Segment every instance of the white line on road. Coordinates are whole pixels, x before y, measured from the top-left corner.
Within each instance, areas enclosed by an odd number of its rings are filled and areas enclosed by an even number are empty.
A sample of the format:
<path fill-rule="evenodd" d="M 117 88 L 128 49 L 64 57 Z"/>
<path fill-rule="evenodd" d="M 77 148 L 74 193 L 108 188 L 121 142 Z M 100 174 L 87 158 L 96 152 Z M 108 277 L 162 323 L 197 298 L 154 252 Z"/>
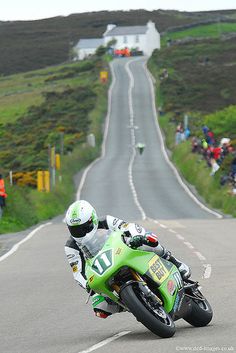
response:
<path fill-rule="evenodd" d="M 200 252 L 196 251 L 194 252 L 201 261 L 205 261 L 206 259 Z"/>
<path fill-rule="evenodd" d="M 203 265 L 205 268 L 205 272 L 204 270 L 203 278 L 206 279 L 210 278 L 212 270 L 211 264 L 205 264 Z"/>
<path fill-rule="evenodd" d="M 193 249 L 194 249 L 194 246 L 189 242 L 184 242 L 184 243 L 188 248 Z"/>
<path fill-rule="evenodd" d="M 184 240 L 185 238 L 181 235 L 180 234 L 176 234 L 176 237 L 180 240 Z"/>
<path fill-rule="evenodd" d="M 168 226 L 162 225 L 164 224 L 159 223 L 159 226 L 164 229 L 168 228 L 166 227 Z"/>
<path fill-rule="evenodd" d="M 168 231 L 174 234 L 180 240 L 196 255 L 200 261 L 206 261 L 206 259 L 200 252 L 196 251 L 194 251 L 195 249 L 193 245 L 189 242 L 184 240 L 186 239 L 182 236 L 183 235 L 177 233 L 177 232 L 170 228 L 161 224 L 158 220 L 153 220 L 149 218 L 149 220 L 151 220 L 158 225 L 163 228 L 167 228 Z M 202 277 L 202 278 L 206 279 L 210 278 L 212 270 L 211 264 L 206 264 L 208 265 L 203 264 L 204 269 L 204 273 Z"/>
<path fill-rule="evenodd" d="M 79 353 L 88 353 L 100 348 L 109 343 L 110 343 L 115 340 L 121 337 L 130 333 L 132 331 L 123 331 L 119 333 L 102 341 L 97 344 L 96 344 L 85 350 L 78 352 Z"/>
<path fill-rule="evenodd" d="M 153 114 L 157 131 L 159 137 L 161 142 L 161 148 L 165 159 L 168 164 L 173 171 L 179 183 L 183 188 L 187 194 L 191 197 L 194 202 L 204 210 L 212 214 L 218 218 L 222 218 L 224 217 L 220 214 L 210 209 L 200 202 L 183 181 L 180 176 L 178 171 L 174 165 L 170 160 L 167 153 L 164 142 L 160 127 L 158 122 L 155 101 L 155 96 L 153 83 L 151 78 L 150 73 L 147 68 L 147 65 L 146 60 L 143 65 L 147 77 L 149 81 L 152 98 L 152 106 Z"/>
<path fill-rule="evenodd" d="M 151 218 L 147 218 L 151 221 L 152 221 L 160 226 L 161 228 L 166 229 L 168 228 L 166 225 L 162 224 L 157 220 Z"/>
<path fill-rule="evenodd" d="M 132 97 L 132 91 L 134 87 L 134 79 L 132 73 L 130 69 L 129 65 L 138 59 L 134 60 L 133 60 L 126 63 L 125 68 L 127 72 L 130 79 L 130 81 L 128 93 L 129 113 L 130 117 L 130 128 L 131 126 L 130 133 L 131 135 L 132 153 L 129 164 L 128 171 L 128 176 L 131 189 L 133 195 L 134 201 L 142 216 L 143 221 L 147 218 L 144 210 L 139 202 L 137 194 L 133 180 L 133 165 L 135 158 L 136 154 L 135 141 L 135 137 L 134 120 L 134 115 Z"/>
<path fill-rule="evenodd" d="M 107 115 L 105 121 L 105 126 L 103 139 L 101 156 L 96 159 L 89 165 L 88 166 L 83 173 L 78 189 L 76 195 L 76 199 L 79 200 L 81 195 L 81 192 L 85 182 L 87 175 L 90 170 L 96 163 L 104 158 L 106 153 L 106 142 L 108 134 L 108 130 L 110 121 L 111 109 L 112 92 L 115 84 L 116 82 L 116 78 L 112 63 L 111 62 L 110 67 L 112 74 L 112 83 L 109 89 L 108 94 L 108 108 Z"/>
<path fill-rule="evenodd" d="M 48 223 L 41 225 L 28 234 L 25 238 L 13 246 L 10 251 L 9 251 L 0 257 L 0 262 L 4 260 L 10 256 L 17 251 L 20 246 L 21 245 L 33 237 L 35 234 L 37 232 L 44 227 L 52 224 L 53 223 L 49 222 Z"/>
<path fill-rule="evenodd" d="M 178 233 L 172 229 L 168 229 L 169 231 L 170 232 L 174 234 Z"/>

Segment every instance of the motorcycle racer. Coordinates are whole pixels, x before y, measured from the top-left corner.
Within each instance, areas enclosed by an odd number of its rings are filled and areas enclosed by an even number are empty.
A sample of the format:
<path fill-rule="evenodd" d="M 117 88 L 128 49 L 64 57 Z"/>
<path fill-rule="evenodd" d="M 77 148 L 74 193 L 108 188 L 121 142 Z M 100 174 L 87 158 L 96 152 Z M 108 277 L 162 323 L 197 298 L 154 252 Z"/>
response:
<path fill-rule="evenodd" d="M 155 252 L 159 256 L 171 262 L 176 265 L 183 278 L 186 279 L 191 276 L 191 271 L 188 266 L 176 258 L 166 249 L 159 243 L 156 235 L 146 230 L 140 225 L 133 223 L 128 223 L 121 219 L 108 215 L 106 217 L 99 219 L 97 215 L 96 211 L 90 203 L 84 200 L 78 200 L 71 204 L 66 213 L 66 223 L 70 233 L 70 237 L 65 245 L 65 252 L 70 265 L 72 269 L 74 278 L 79 285 L 85 289 L 89 288 L 85 274 L 85 260 L 89 255 L 83 241 L 87 237 L 96 236 L 95 234 L 98 229 L 107 229 L 113 231 L 118 230 L 122 230 L 125 235 L 126 244 L 134 249 L 138 248 L 142 250 Z M 123 311 L 122 307 L 112 301 L 111 299 L 98 294 L 93 294 L 93 307 L 96 317 L 105 318 L 112 314 Z"/>

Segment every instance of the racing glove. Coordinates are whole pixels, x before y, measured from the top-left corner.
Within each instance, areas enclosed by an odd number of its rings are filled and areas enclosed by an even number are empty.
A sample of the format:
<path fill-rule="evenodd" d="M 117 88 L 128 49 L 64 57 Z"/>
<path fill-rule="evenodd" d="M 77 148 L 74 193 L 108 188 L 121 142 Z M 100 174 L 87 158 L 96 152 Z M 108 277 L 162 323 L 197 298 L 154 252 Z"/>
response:
<path fill-rule="evenodd" d="M 128 240 L 128 244 L 131 248 L 135 249 L 143 245 L 147 245 L 152 247 L 156 247 L 158 245 L 158 241 L 157 236 L 152 233 L 147 233 L 144 235 L 138 235 L 134 236 L 130 239 Z"/>

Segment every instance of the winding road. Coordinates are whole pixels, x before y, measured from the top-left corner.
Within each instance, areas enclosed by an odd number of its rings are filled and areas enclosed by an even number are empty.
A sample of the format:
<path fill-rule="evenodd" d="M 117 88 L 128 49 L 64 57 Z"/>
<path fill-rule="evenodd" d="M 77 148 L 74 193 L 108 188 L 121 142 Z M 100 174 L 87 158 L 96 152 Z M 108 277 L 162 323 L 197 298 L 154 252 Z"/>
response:
<path fill-rule="evenodd" d="M 94 205 L 100 216 L 108 214 L 139 223 L 158 234 L 162 244 L 191 266 L 194 278 L 201 282 L 203 291 L 212 305 L 214 312 L 213 322 L 207 328 L 194 328 L 182 320 L 176 322 L 176 335 L 170 339 L 160 339 L 149 332 L 128 313 L 117 314 L 105 320 L 94 318 L 90 303 L 85 305 L 87 294 L 73 280 L 71 272 L 64 254 L 64 246 L 68 233 L 62 216 L 16 236 L 0 236 L 0 244 L 5 253 L 0 258 L 0 353 L 60 353 L 117 352 L 141 353 L 195 351 L 236 351 L 236 321 L 234 304 L 236 259 L 235 254 L 236 219 L 225 218 L 215 211 L 209 209 L 198 200 L 185 185 L 168 159 L 156 117 L 154 99 L 154 90 L 151 77 L 146 68 L 146 58 L 124 59 L 115 59 L 111 65 L 113 79 L 109 92 L 109 106 L 105 129 L 102 156 L 91 164 L 83 173 L 78 175 L 79 182 L 77 194 L 77 198 L 84 198 Z M 135 146 L 139 141 L 146 145 L 144 152 L 141 156 Z"/>

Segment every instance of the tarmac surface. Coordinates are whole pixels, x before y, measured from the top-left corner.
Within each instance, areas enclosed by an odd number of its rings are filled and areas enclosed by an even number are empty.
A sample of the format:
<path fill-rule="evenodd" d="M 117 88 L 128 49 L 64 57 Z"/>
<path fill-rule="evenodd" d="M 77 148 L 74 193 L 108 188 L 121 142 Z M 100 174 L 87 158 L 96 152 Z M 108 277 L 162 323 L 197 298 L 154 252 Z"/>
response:
<path fill-rule="evenodd" d="M 135 59 L 117 59 L 112 63 L 113 83 L 110 92 L 110 107 L 106 127 L 103 156 L 87 169 L 84 179 L 80 173 L 78 179 L 78 196 L 92 202 L 100 216 L 108 214 L 139 223 L 158 234 L 161 243 L 191 266 L 194 279 L 199 280 L 202 286 L 202 290 L 213 307 L 214 316 L 210 326 L 203 328 L 194 328 L 182 320 L 176 322 L 176 335 L 170 339 L 161 339 L 151 333 L 129 313 L 116 314 L 106 320 L 102 320 L 94 317 L 90 303 L 85 305 L 87 294 L 74 282 L 71 271 L 64 254 L 64 244 L 68 237 L 68 232 L 61 216 L 39 226 L 17 235 L 0 236 L 2 251 L 0 258 L 0 353 L 50 353 L 109 352 L 123 352 L 136 353 L 147 352 L 216 351 L 233 352 L 236 348 L 236 325 L 234 295 L 236 289 L 235 276 L 236 261 L 235 252 L 236 239 L 235 238 L 236 220 L 232 218 L 225 218 L 213 210 L 207 210 L 205 206 L 197 202 L 187 189 L 186 191 L 166 158 L 153 107 L 153 88 L 145 66 L 145 58 Z M 143 154 L 139 154 L 135 147 L 140 141 L 146 145 Z M 7 253 L 17 241 L 23 241 L 14 247 L 11 253 Z"/>

